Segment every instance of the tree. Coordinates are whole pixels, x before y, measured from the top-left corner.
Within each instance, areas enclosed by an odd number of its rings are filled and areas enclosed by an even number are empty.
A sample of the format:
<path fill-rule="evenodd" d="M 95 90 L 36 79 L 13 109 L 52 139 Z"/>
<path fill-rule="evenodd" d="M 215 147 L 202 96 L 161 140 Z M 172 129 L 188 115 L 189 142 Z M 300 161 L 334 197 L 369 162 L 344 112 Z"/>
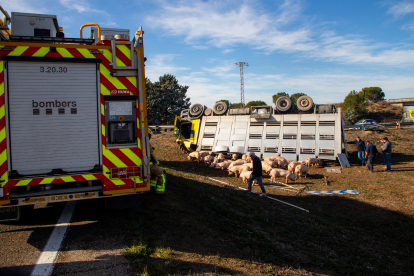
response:
<path fill-rule="evenodd" d="M 385 94 L 380 87 L 365 87 L 359 92 L 363 98 L 365 94 L 365 100 L 369 101 L 373 101 L 384 100 L 385 96 Z"/>
<path fill-rule="evenodd" d="M 304 93 L 295 93 L 291 95 L 290 94 L 290 98 L 292 102 L 292 105 L 297 106 L 297 102 L 298 98 L 302 96 L 306 96 L 306 94 Z"/>
<path fill-rule="evenodd" d="M 354 90 L 353 90 L 345 97 L 344 101 L 341 105 L 341 106 L 343 114 L 344 116 L 346 112 L 352 112 L 350 111 L 346 111 L 351 108 L 355 112 L 356 120 L 357 120 L 361 119 L 365 117 L 367 113 L 366 109 L 367 105 L 367 103 L 363 98 L 363 94 L 359 93 Z"/>
<path fill-rule="evenodd" d="M 259 106 L 268 105 L 263 101 L 252 101 L 248 102 L 246 106 L 248 107 L 253 106 Z"/>
<path fill-rule="evenodd" d="M 147 105 L 149 124 L 159 125 L 168 124 L 173 124 L 174 122 L 175 115 L 180 115 L 181 110 L 189 108 L 191 104 L 190 102 L 190 98 L 187 98 L 186 94 L 189 87 L 178 84 L 178 80 L 172 75 L 166 74 L 158 78 L 160 80 L 153 83 L 148 79 L 146 79 Z"/>
<path fill-rule="evenodd" d="M 243 108 L 241 103 L 232 103 L 228 108 L 230 109 L 234 109 Z"/>
<path fill-rule="evenodd" d="M 289 94 L 285 92 L 278 92 L 278 93 L 272 96 L 272 100 L 275 105 L 276 105 L 276 103 L 277 99 L 281 97 L 282 96 L 290 97 L 289 96 Z"/>
<path fill-rule="evenodd" d="M 343 118 L 346 124 L 348 125 L 352 125 L 356 122 L 358 121 L 358 116 L 353 108 L 349 108 L 343 112 Z"/>

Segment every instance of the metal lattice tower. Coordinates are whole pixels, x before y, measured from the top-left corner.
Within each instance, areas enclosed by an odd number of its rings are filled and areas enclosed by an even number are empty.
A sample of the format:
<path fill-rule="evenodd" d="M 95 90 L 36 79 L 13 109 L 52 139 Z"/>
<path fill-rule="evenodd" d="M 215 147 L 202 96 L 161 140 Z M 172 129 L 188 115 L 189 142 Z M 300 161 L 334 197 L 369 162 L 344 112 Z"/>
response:
<path fill-rule="evenodd" d="M 241 99 L 241 104 L 243 108 L 245 105 L 244 88 L 244 83 L 243 70 L 244 66 L 248 67 L 249 66 L 248 63 L 244 62 L 235 63 L 235 64 L 240 67 L 240 81 Z"/>

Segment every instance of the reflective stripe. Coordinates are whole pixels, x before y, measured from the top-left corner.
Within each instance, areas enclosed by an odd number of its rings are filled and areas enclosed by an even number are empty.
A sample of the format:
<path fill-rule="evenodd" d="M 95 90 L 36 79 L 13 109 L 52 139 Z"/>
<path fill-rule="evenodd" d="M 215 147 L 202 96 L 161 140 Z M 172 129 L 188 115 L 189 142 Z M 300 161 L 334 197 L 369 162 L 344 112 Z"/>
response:
<path fill-rule="evenodd" d="M 150 182 L 150 186 L 156 186 L 157 182 L 157 180 L 151 180 Z"/>

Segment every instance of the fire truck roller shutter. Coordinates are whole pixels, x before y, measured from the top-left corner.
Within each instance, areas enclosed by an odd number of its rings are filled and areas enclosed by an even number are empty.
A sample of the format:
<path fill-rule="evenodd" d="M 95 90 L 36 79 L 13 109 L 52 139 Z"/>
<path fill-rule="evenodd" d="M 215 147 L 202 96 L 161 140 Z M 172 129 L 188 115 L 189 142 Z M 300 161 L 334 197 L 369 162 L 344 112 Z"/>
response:
<path fill-rule="evenodd" d="M 10 61 L 8 65 L 8 72 L 9 126 L 11 153 L 11 170 L 17 170 L 19 174 L 26 175 L 47 173 L 55 169 L 60 169 L 69 172 L 92 170 L 95 164 L 99 164 L 98 113 L 97 67 L 95 63 L 56 62 Z"/>

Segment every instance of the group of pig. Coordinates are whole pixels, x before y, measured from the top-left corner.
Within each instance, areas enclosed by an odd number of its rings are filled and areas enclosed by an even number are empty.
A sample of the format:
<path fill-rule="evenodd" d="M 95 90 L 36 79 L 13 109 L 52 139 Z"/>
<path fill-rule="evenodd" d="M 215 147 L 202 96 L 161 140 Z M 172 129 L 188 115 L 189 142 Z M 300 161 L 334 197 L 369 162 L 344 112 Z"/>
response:
<path fill-rule="evenodd" d="M 223 170 L 226 169 L 229 171 L 229 175 L 233 175 L 238 176 L 243 179 L 244 182 L 247 182 L 253 169 L 252 159 L 245 154 L 242 155 L 237 153 L 232 155 L 231 160 L 227 159 L 225 155 L 221 153 L 214 156 L 208 152 L 191 152 L 188 157 L 189 161 L 194 161 L 206 163 L 209 167 Z M 298 178 L 303 176 L 306 178 L 310 166 L 321 166 L 323 165 L 321 160 L 317 158 L 307 158 L 306 161 L 293 161 L 289 163 L 286 159 L 280 156 L 273 156 L 267 157 L 262 161 L 262 170 L 270 176 L 272 182 L 276 181 L 276 177 L 280 177 L 286 179 L 286 184 L 289 180 L 294 181 Z"/>

